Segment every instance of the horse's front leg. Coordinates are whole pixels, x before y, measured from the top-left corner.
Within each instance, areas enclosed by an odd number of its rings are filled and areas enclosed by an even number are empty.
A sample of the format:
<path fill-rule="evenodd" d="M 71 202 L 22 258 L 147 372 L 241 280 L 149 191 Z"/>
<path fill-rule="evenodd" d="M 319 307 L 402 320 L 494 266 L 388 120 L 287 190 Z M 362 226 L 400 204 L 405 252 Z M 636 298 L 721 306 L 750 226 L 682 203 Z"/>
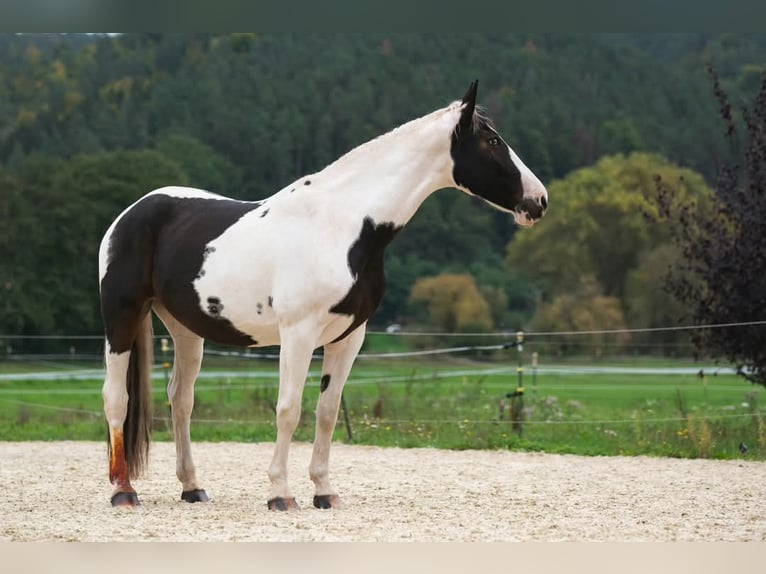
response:
<path fill-rule="evenodd" d="M 316 331 L 297 325 L 289 328 L 283 328 L 280 332 L 281 345 L 280 350 L 280 377 L 278 401 L 276 409 L 277 437 L 273 458 L 268 470 L 268 475 L 272 484 L 268 505 L 270 510 L 287 510 L 299 508 L 288 486 L 287 466 L 290 444 L 301 414 L 301 398 L 316 341 Z"/>
<path fill-rule="evenodd" d="M 342 392 L 354 361 L 362 345 L 367 324 L 363 324 L 341 341 L 325 345 L 320 392 L 317 408 L 316 433 L 309 471 L 311 479 L 315 485 L 314 507 L 323 509 L 340 507 L 340 500 L 329 479 L 329 455 L 333 433 L 337 421 Z"/>

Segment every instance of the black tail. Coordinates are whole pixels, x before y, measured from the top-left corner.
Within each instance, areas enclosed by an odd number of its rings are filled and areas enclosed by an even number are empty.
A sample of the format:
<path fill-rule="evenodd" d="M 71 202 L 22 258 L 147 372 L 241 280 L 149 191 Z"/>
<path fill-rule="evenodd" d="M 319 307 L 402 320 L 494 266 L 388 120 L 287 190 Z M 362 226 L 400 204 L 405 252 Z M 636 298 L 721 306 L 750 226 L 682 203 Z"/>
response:
<path fill-rule="evenodd" d="M 126 419 L 123 426 L 124 450 L 130 478 L 135 478 L 143 474 L 147 464 L 153 415 L 152 386 L 153 344 L 152 313 L 149 311 L 139 325 L 138 331 L 132 347 L 127 374 L 127 389 L 129 397 Z"/>

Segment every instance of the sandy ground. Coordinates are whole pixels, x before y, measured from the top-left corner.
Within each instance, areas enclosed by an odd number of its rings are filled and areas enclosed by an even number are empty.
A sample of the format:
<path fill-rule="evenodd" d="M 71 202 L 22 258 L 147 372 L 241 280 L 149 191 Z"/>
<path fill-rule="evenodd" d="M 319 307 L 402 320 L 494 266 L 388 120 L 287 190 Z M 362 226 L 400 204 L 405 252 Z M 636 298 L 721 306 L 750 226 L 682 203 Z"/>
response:
<path fill-rule="evenodd" d="M 331 460 L 332 476 L 345 504 L 342 510 L 322 511 L 312 508 L 313 486 L 307 476 L 310 444 L 293 444 L 290 463 L 291 485 L 302 510 L 288 513 L 268 512 L 265 503 L 268 493 L 267 469 L 273 444 L 210 443 L 194 444 L 198 473 L 213 501 L 207 505 L 180 502 L 180 486 L 175 477 L 173 444 L 153 443 L 148 476 L 134 483 L 143 503 L 141 507 L 113 509 L 109 503 L 105 444 L 92 442 L 0 443 L 0 481 L 4 494 L 0 502 L 0 541 L 452 541 L 766 541 L 766 462 L 686 460 L 634 457 L 589 457 L 492 451 L 451 451 L 334 445 Z"/>

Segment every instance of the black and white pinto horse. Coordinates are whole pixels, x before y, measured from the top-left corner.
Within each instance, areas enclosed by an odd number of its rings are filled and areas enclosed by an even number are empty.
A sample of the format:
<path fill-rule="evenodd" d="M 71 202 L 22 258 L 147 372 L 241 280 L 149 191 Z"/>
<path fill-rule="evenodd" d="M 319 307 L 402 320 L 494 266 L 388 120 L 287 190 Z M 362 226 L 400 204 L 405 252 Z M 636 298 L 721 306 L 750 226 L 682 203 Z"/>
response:
<path fill-rule="evenodd" d="M 527 227 L 542 217 L 547 206 L 547 189 L 500 137 L 485 114 L 476 108 L 477 82 L 472 84 L 463 99 L 405 124 L 354 149 L 318 173 L 303 177 L 262 201 L 238 201 L 200 190 L 182 187 L 166 187 L 152 191 L 122 212 L 106 231 L 99 250 L 100 300 L 106 335 L 104 409 L 109 431 L 109 478 L 114 487 L 111 503 L 116 506 L 140 504 L 130 480 L 141 474 L 147 462 L 151 420 L 152 312 L 156 313 L 174 339 L 174 363 L 168 389 L 182 498 L 189 502 L 210 500 L 197 478 L 191 452 L 190 429 L 194 385 L 201 366 L 204 340 L 246 347 L 280 345 L 276 446 L 267 474 L 272 484 L 267 507 L 278 510 L 298 508 L 287 481 L 288 449 L 300 415 L 302 393 L 314 350 L 324 346 L 320 393 L 316 413 L 316 434 L 308 473 L 315 486 L 314 507 L 337 508 L 341 502 L 328 477 L 328 458 L 343 388 L 363 341 L 366 323 L 380 303 L 385 287 L 383 251 L 429 195 L 442 188 L 455 187 L 511 214 L 517 223 Z"/>

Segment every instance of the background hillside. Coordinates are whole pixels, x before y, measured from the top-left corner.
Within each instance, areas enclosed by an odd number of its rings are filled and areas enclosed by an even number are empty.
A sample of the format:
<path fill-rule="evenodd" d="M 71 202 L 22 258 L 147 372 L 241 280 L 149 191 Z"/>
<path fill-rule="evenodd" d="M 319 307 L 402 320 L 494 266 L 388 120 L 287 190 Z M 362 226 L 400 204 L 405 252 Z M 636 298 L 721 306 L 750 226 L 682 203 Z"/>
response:
<path fill-rule="evenodd" d="M 387 253 L 389 291 L 373 322 L 378 327 L 395 322 L 464 330 L 515 329 L 523 327 L 652 326 L 679 320 L 685 312 L 662 292 L 661 275 L 676 257 L 662 233 L 653 231 L 648 195 L 656 172 L 704 205 L 724 154 L 723 129 L 705 65 L 714 64 L 733 102 L 747 101 L 757 91 L 766 60 L 766 34 L 605 34 L 449 34 L 284 35 L 286 34 L 135 34 L 109 37 L 78 35 L 0 35 L 0 335 L 98 334 L 101 330 L 98 312 L 96 253 L 101 233 L 123 207 L 148 190 L 165 184 L 187 184 L 243 199 L 264 198 L 302 174 L 315 171 L 362 142 L 462 96 L 471 79 L 480 79 L 480 98 L 511 145 L 551 189 L 551 213 L 526 239 L 507 217 L 451 189 L 429 199 Z M 427 293 L 453 291 L 473 300 L 474 306 L 438 301 Z M 459 317 L 460 309 L 471 309 L 471 318 Z"/>

